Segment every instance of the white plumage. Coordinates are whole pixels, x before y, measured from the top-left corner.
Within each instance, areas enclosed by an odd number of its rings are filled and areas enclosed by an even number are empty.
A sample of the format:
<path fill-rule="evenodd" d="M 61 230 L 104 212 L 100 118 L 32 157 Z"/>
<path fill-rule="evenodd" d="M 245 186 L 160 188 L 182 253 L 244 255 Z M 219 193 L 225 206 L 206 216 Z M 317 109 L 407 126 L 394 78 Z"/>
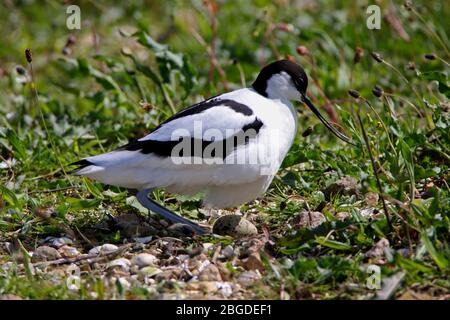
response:
<path fill-rule="evenodd" d="M 112 152 L 86 158 L 76 163 L 81 166 L 76 174 L 86 176 L 107 184 L 142 190 L 146 189 L 165 188 L 171 192 L 182 194 L 194 194 L 200 191 L 205 193 L 204 204 L 211 207 L 226 208 L 236 206 L 255 199 L 266 191 L 293 142 L 296 134 L 296 112 L 290 101 L 295 100 L 305 102 L 327 127 L 343 140 L 347 139 L 330 125 L 325 120 L 306 97 L 307 79 L 306 74 L 300 66 L 286 60 L 281 60 L 264 67 L 251 87 L 237 90 L 211 98 L 180 112 L 162 124 L 152 132 L 139 140 Z M 222 157 L 218 156 L 210 159 L 204 155 L 204 151 L 222 141 L 231 141 L 235 134 L 253 129 L 255 134 L 243 142 L 234 144 L 232 149 Z M 195 154 L 193 158 L 186 152 L 181 155 L 174 152 L 180 136 L 202 142 L 202 155 Z M 197 159 L 200 163 L 192 163 L 191 159 Z M 223 160 L 215 163 L 208 163 L 212 160 Z M 236 164 L 236 158 L 242 161 Z M 186 163 L 178 163 L 183 159 Z M 201 125 L 200 134 L 198 129 Z"/>

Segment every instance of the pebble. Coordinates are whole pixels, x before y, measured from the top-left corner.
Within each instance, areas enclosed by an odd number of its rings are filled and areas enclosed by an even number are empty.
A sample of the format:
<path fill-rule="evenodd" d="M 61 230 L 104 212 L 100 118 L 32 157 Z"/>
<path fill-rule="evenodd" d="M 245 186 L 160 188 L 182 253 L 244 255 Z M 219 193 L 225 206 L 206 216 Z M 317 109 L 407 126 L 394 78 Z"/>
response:
<path fill-rule="evenodd" d="M 225 257 L 229 259 L 233 257 L 235 254 L 234 249 L 231 245 L 227 245 L 226 247 L 222 249 L 221 254 Z"/>
<path fill-rule="evenodd" d="M 142 276 L 152 277 L 162 272 L 162 270 L 152 266 L 146 266 L 139 270 L 139 274 L 144 275 Z"/>
<path fill-rule="evenodd" d="M 386 238 L 382 238 L 377 242 L 375 246 L 368 251 L 366 252 L 365 256 L 371 258 L 376 258 L 384 256 L 385 249 L 389 247 L 389 242 Z"/>
<path fill-rule="evenodd" d="M 344 177 L 333 183 L 328 186 L 324 191 L 325 198 L 328 202 L 334 196 L 345 195 L 349 196 L 358 194 L 357 185 L 357 180 L 354 178 L 350 176 L 344 176 Z"/>
<path fill-rule="evenodd" d="M 73 243 L 72 239 L 71 239 L 67 237 L 58 237 L 60 238 L 54 237 L 47 237 L 44 241 L 44 243 L 48 245 L 57 249 L 65 245 L 72 245 Z"/>
<path fill-rule="evenodd" d="M 145 244 L 146 244 L 152 241 L 153 240 L 153 236 L 149 236 L 145 237 L 137 237 L 133 238 L 134 241 L 138 243 Z"/>
<path fill-rule="evenodd" d="M 190 226 L 186 224 L 179 223 L 175 223 L 175 224 L 170 225 L 167 229 L 172 236 L 175 237 L 190 237 L 195 235 L 195 230 Z"/>
<path fill-rule="evenodd" d="M 220 235 L 227 235 L 238 238 L 243 237 L 255 235 L 258 233 L 257 228 L 249 221 L 244 218 L 240 215 L 225 215 L 216 220 L 213 227 L 213 233 Z"/>
<path fill-rule="evenodd" d="M 111 244 L 103 244 L 103 245 L 92 248 L 88 253 L 91 255 L 97 254 L 96 255 L 108 253 L 114 251 L 118 249 L 119 248 L 115 245 Z"/>
<path fill-rule="evenodd" d="M 132 264 L 137 266 L 140 268 L 146 267 L 149 266 L 154 266 L 158 261 L 158 257 L 157 259 L 154 255 L 147 253 L 140 253 L 132 258 Z"/>
<path fill-rule="evenodd" d="M 305 210 L 301 212 L 300 213 L 298 217 L 296 217 L 296 226 L 302 228 L 308 228 L 312 229 L 317 227 L 326 221 L 326 219 L 324 215 L 320 212 L 314 211 L 309 212 Z"/>
<path fill-rule="evenodd" d="M 56 260 L 61 258 L 61 254 L 54 248 L 47 246 L 39 246 L 34 252 L 31 259 L 32 262 L 49 261 Z"/>
<path fill-rule="evenodd" d="M 261 278 L 260 274 L 254 271 L 243 271 L 239 276 L 237 280 L 238 280 L 238 282 L 244 286 L 249 286 L 253 284 L 253 283 Z"/>
<path fill-rule="evenodd" d="M 125 272 L 129 272 L 131 264 L 131 263 L 128 259 L 124 258 L 119 258 L 109 262 L 107 265 L 107 269 L 110 269 L 119 268 L 123 271 Z"/>
<path fill-rule="evenodd" d="M 200 281 L 222 281 L 222 278 L 219 269 L 214 264 L 210 264 L 204 268 L 200 273 L 198 277 Z"/>
<path fill-rule="evenodd" d="M 186 287 L 187 290 L 198 291 L 202 291 L 206 292 L 211 293 L 217 292 L 219 288 L 218 287 L 216 281 L 198 281 L 194 282 L 189 282 Z"/>
<path fill-rule="evenodd" d="M 203 252 L 207 252 L 213 248 L 214 246 L 214 244 L 210 243 L 203 243 Z"/>
<path fill-rule="evenodd" d="M 218 287 L 218 291 L 225 297 L 228 297 L 232 295 L 233 291 L 233 289 L 230 283 L 224 282 L 217 282 L 216 285 Z"/>
<path fill-rule="evenodd" d="M 253 254 L 252 254 L 241 262 L 243 267 L 247 270 L 257 270 L 261 272 L 264 272 L 265 270 L 264 266 L 261 260 L 260 259 L 259 254 L 255 253 Z"/>
<path fill-rule="evenodd" d="M 58 251 L 61 255 L 62 256 L 66 258 L 73 258 L 78 256 L 81 254 L 76 248 L 68 246 L 69 245 L 64 245 L 58 249 Z"/>

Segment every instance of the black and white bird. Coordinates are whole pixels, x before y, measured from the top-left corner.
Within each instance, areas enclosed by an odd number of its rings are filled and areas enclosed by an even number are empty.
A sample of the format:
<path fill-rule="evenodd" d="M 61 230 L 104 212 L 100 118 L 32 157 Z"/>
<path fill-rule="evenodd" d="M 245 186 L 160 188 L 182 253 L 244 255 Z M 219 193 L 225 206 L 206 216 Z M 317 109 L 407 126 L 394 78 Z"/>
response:
<path fill-rule="evenodd" d="M 135 189 L 139 190 L 137 198 L 142 205 L 175 223 L 187 224 L 200 234 L 206 231 L 190 220 L 181 217 L 148 198 L 150 191 L 156 188 L 164 188 L 170 192 L 189 195 L 204 192 L 204 206 L 218 208 L 231 208 L 253 200 L 264 193 L 268 188 L 293 142 L 297 132 L 297 113 L 291 101 L 300 101 L 306 104 L 331 132 L 344 141 L 350 142 L 348 138 L 332 126 L 320 113 L 307 97 L 306 93 L 308 78 L 302 67 L 288 60 L 280 60 L 265 66 L 250 87 L 218 95 L 184 109 L 161 124 L 149 134 L 114 151 L 83 159 L 72 164 L 79 166 L 74 174 L 90 177 L 106 184 Z"/>

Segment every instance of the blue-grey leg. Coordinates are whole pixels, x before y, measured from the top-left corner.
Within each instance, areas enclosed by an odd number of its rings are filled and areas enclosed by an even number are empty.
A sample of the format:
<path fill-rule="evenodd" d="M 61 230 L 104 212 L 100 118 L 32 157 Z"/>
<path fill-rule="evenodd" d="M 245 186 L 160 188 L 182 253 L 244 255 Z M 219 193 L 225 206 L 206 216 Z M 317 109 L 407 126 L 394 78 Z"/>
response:
<path fill-rule="evenodd" d="M 197 224 L 189 220 L 178 215 L 159 204 L 153 200 L 151 200 L 148 196 L 152 189 L 145 189 L 137 193 L 136 197 L 140 203 L 142 205 L 149 210 L 154 212 L 162 216 L 173 223 L 179 223 L 187 225 L 193 229 L 197 234 L 205 234 L 209 232 Z"/>

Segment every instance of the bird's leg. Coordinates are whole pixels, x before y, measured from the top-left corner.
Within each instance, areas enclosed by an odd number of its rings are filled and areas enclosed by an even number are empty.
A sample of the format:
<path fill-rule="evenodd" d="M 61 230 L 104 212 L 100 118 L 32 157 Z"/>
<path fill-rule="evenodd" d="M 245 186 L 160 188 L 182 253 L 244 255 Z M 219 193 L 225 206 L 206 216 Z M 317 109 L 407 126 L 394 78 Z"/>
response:
<path fill-rule="evenodd" d="M 147 189 L 140 191 L 136 195 L 137 200 L 138 198 L 139 203 L 149 210 L 154 212 L 162 216 L 173 223 L 179 223 L 187 225 L 193 229 L 197 234 L 206 234 L 208 231 L 201 227 L 197 224 L 189 220 L 178 215 L 159 204 L 153 200 L 151 200 L 148 196 L 152 189 Z"/>

